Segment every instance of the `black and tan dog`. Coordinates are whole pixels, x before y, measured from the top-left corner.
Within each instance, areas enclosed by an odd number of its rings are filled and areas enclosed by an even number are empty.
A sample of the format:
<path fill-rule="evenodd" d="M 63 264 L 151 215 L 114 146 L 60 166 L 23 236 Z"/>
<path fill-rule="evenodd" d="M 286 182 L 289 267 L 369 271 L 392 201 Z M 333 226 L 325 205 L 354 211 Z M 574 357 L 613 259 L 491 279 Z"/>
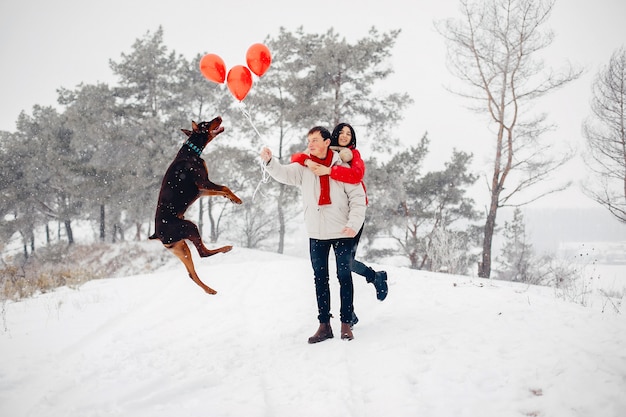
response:
<path fill-rule="evenodd" d="M 209 196 L 223 196 L 238 204 L 243 203 L 230 189 L 225 186 L 215 184 L 209 180 L 207 166 L 201 155 L 204 148 L 211 140 L 224 131 L 221 117 L 217 117 L 209 122 L 202 122 L 198 124 L 192 121 L 192 131 L 181 129 L 189 138 L 182 146 L 175 158 L 166 171 L 161 185 L 155 217 L 155 232 L 149 239 L 157 239 L 183 262 L 192 280 L 209 294 L 216 294 L 216 291 L 204 284 L 198 276 L 195 270 L 190 250 L 184 239 L 191 241 L 197 249 L 200 256 L 205 257 L 230 251 L 233 246 L 226 246 L 212 250 L 207 248 L 203 243 L 197 226 L 190 221 L 184 219 L 184 214 L 190 205 L 200 197 Z"/>

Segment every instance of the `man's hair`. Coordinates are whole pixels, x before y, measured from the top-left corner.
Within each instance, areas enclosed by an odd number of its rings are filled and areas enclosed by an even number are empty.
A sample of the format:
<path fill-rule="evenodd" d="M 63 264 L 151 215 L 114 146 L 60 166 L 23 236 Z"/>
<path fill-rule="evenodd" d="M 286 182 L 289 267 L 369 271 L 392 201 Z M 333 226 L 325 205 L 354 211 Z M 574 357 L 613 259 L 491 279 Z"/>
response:
<path fill-rule="evenodd" d="M 312 128 L 308 132 L 307 136 L 312 134 L 318 131 L 324 140 L 329 139 L 331 139 L 331 135 L 330 131 L 326 128 L 322 126 L 316 126 Z"/>

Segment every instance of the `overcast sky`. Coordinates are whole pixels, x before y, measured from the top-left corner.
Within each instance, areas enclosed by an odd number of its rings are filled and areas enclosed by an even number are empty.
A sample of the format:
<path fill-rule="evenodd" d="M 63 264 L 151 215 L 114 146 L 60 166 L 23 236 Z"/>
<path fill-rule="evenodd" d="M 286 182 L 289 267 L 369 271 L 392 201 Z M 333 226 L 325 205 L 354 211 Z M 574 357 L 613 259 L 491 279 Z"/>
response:
<path fill-rule="evenodd" d="M 415 101 L 396 131 L 404 140 L 419 139 L 427 130 L 431 141 L 431 160 L 437 162 L 448 158 L 452 147 L 475 153 L 477 166 L 484 166 L 488 156 L 483 150 L 490 147 L 489 137 L 483 141 L 485 122 L 465 109 L 464 102 L 443 88 L 455 82 L 445 67 L 445 44 L 434 28 L 433 21 L 449 17 L 460 17 L 457 0 L 323 0 L 300 2 L 282 0 L 178 1 L 112 0 L 106 2 L 13 0 L 0 3 L 0 93 L 0 130 L 14 131 L 18 115 L 23 110 L 30 114 L 34 105 L 56 105 L 57 87 L 73 88 L 80 83 L 116 83 L 109 67 L 109 60 L 119 61 L 122 53 L 129 53 L 134 41 L 162 25 L 166 46 L 189 59 L 200 53 L 216 53 L 224 59 L 228 68 L 245 62 L 245 53 L 251 44 L 261 42 L 268 36 L 277 36 L 280 26 L 292 31 L 301 26 L 308 33 L 324 33 L 331 27 L 349 41 L 365 37 L 372 25 L 381 31 L 402 29 L 393 52 L 394 76 L 384 85 L 391 91 L 407 91 Z M 585 75 L 540 104 L 550 111 L 550 121 L 558 125 L 556 138 L 574 146 L 581 144 L 581 122 L 589 113 L 590 86 L 594 76 L 618 47 L 626 44 L 626 0 L 558 0 L 548 24 L 557 37 L 547 51 L 548 64 L 556 69 L 567 61 L 587 69 Z M 576 179 L 582 175 L 578 165 L 573 165 L 564 175 Z M 565 200 L 561 195 L 554 203 Z M 574 204 L 579 196 L 572 194 Z"/>

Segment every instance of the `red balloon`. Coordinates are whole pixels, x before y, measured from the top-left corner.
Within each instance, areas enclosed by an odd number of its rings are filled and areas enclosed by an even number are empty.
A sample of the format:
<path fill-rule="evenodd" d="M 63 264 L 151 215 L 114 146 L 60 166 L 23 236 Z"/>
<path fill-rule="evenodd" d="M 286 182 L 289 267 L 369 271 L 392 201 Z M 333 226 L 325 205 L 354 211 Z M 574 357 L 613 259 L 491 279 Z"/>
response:
<path fill-rule="evenodd" d="M 251 88 L 252 84 L 252 76 L 249 69 L 242 65 L 237 65 L 229 70 L 227 78 L 227 84 L 229 89 L 235 98 L 241 101 L 245 98 Z"/>
<path fill-rule="evenodd" d="M 224 62 L 221 57 L 215 54 L 205 54 L 200 61 L 200 70 L 204 77 L 211 81 L 221 84 L 223 83 L 225 79 L 226 71 Z"/>
<path fill-rule="evenodd" d="M 246 61 L 249 69 L 253 72 L 260 77 L 265 73 L 270 66 L 271 62 L 271 55 L 269 49 L 263 44 L 258 43 L 252 45 L 248 50 L 246 56 Z"/>

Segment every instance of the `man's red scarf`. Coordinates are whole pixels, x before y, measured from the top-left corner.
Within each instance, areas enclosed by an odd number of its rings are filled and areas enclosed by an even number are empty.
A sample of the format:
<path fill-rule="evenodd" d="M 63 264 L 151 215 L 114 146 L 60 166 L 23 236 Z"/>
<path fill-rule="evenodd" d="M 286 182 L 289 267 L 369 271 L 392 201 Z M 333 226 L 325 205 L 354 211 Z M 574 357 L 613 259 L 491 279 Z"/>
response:
<path fill-rule="evenodd" d="M 319 176 L 321 189 L 318 205 L 326 205 L 331 204 L 330 193 L 330 176 L 328 175 Z M 312 155 L 309 155 L 310 159 L 317 163 L 329 167 L 331 166 L 333 158 L 333 151 L 328 148 L 326 157 L 323 159 L 318 158 Z"/>

